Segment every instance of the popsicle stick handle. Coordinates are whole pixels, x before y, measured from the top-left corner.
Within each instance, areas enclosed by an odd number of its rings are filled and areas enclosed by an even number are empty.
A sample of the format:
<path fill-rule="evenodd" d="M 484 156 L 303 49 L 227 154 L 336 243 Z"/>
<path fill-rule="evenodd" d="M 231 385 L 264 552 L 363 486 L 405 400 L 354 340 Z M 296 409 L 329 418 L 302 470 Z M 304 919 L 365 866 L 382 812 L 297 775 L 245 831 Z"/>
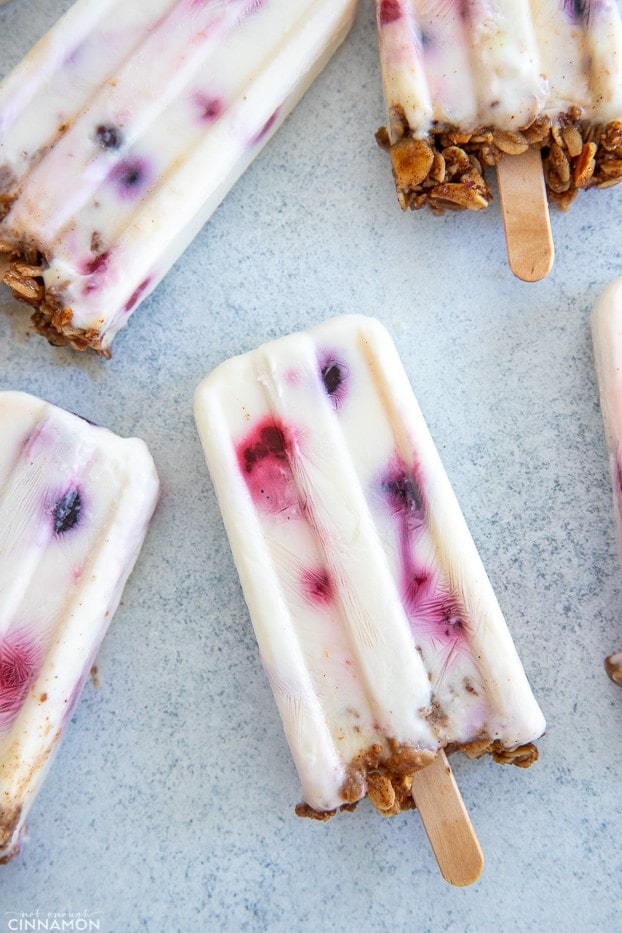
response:
<path fill-rule="evenodd" d="M 468 886 L 477 880 L 483 868 L 483 854 L 445 753 L 441 750 L 437 754 L 434 762 L 416 773 L 413 780 L 412 795 L 442 875 L 446 881 L 455 886 Z"/>
<path fill-rule="evenodd" d="M 552 268 L 554 257 L 554 248 L 550 224 L 549 212 L 540 151 L 531 148 L 519 155 L 503 157 L 497 166 L 497 175 L 509 265 L 514 275 L 527 282 L 536 282 L 545 277 Z"/>

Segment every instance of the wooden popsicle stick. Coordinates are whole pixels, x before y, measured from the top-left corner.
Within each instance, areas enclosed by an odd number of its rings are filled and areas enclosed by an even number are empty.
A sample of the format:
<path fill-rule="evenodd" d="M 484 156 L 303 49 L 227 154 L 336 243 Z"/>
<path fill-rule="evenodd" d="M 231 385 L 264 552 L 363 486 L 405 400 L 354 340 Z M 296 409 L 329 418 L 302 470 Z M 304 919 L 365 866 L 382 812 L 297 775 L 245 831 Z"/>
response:
<path fill-rule="evenodd" d="M 440 749 L 433 763 L 416 772 L 413 779 L 412 795 L 444 880 L 455 886 L 466 886 L 475 882 L 481 874 L 484 862 L 482 851 L 444 751 Z"/>
<path fill-rule="evenodd" d="M 554 257 L 554 248 L 550 224 L 549 212 L 540 151 L 534 148 L 530 148 L 520 155 L 502 157 L 497 166 L 497 175 L 509 265 L 513 273 L 523 281 L 536 282 L 545 277 L 552 268 Z"/>

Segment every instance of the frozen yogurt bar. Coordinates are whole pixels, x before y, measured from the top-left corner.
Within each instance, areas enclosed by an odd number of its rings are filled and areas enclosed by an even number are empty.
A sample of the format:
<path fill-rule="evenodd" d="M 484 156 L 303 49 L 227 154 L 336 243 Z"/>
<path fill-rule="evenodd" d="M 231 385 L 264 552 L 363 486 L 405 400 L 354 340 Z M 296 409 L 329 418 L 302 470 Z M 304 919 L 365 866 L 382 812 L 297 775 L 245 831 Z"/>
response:
<path fill-rule="evenodd" d="M 79 0 L 0 85 L 0 265 L 4 264 L 3 279 L 17 298 L 33 306 L 35 327 L 52 342 L 109 355 L 114 336 L 167 272 L 316 77 L 347 34 L 357 0 L 150 0 L 137 3 L 124 0 Z"/>
<path fill-rule="evenodd" d="M 428 206 L 434 211 L 487 208 L 492 195 L 483 170 L 531 148 L 540 151 L 549 199 L 566 209 L 581 188 L 606 188 L 622 180 L 622 23 L 617 0 L 400 0 L 376 0 L 377 26 L 388 121 L 376 138 L 390 152 L 399 202 L 404 209 Z"/>
<path fill-rule="evenodd" d="M 441 749 L 462 750 L 472 758 L 489 752 L 497 761 L 527 766 L 538 756 L 533 743 L 546 728 L 498 604 L 391 338 L 378 321 L 360 316 L 345 316 L 278 340 L 222 364 L 199 385 L 195 401 L 196 420 L 260 650 L 302 786 L 301 815 L 324 819 L 368 796 L 385 816 L 413 807 L 412 776 L 432 763 Z"/>
<path fill-rule="evenodd" d="M 613 498 L 616 537 L 619 557 L 622 563 L 622 277 L 611 283 L 598 300 L 593 310 L 591 323 L 595 365 L 608 455 Z M 622 685 L 622 652 L 617 652 L 606 659 L 605 666 L 608 674 L 615 683 Z"/>
<path fill-rule="evenodd" d="M 35 397 L 17 392 L 0 392 L 0 861 L 7 861 L 16 855 L 28 812 L 48 770 L 56 745 L 77 701 L 139 553 L 158 497 L 158 480 L 152 459 L 144 443 L 137 438 L 125 439 Z"/>

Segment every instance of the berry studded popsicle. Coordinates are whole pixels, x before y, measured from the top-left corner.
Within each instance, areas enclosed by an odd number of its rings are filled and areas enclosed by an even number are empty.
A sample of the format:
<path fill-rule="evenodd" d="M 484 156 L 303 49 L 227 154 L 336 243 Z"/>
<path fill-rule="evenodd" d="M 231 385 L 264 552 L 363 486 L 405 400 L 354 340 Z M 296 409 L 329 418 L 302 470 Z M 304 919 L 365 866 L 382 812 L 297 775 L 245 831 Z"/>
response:
<path fill-rule="evenodd" d="M 472 758 L 489 752 L 497 761 L 527 766 L 538 756 L 533 742 L 544 732 L 544 719 L 533 697 L 504 620 L 394 346 L 386 330 L 374 319 L 348 315 L 268 344 L 222 364 L 196 389 L 196 420 L 267 673 L 303 788 L 298 814 L 324 820 L 368 795 L 381 814 L 391 815 L 412 807 L 418 778 L 444 759 L 441 750 L 461 749 Z"/>
<path fill-rule="evenodd" d="M 17 853 L 27 814 L 42 783 L 58 741 L 76 703 L 138 555 L 158 497 L 158 481 L 153 462 L 145 444 L 136 438 L 124 439 L 37 398 L 17 392 L 1 392 L 0 397 L 0 861 L 8 861 Z"/>
<path fill-rule="evenodd" d="M 492 195 L 483 173 L 486 167 L 499 165 L 501 194 L 511 196 L 513 175 L 506 184 L 505 173 L 518 172 L 515 197 L 505 207 L 505 224 L 524 226 L 524 236 L 533 238 L 533 222 L 523 216 L 526 211 L 525 198 L 534 199 L 531 210 L 542 210 L 537 188 L 543 167 L 548 198 L 566 210 L 580 188 L 606 188 L 622 180 L 622 25 L 617 0 L 416 0 L 376 0 L 378 35 L 388 122 L 378 133 L 378 141 L 390 151 L 399 202 L 403 209 L 428 206 L 435 211 L 487 208 Z"/>
<path fill-rule="evenodd" d="M 613 495 L 616 537 L 620 559 L 622 563 L 622 278 L 611 283 L 598 300 L 592 314 L 592 335 L 595 367 L 598 383 L 601 409 L 609 458 L 610 473 Z M 617 652 L 606 659 L 605 666 L 610 678 L 622 687 L 622 652 Z"/>
<path fill-rule="evenodd" d="M 33 306 L 35 327 L 52 342 L 109 355 L 111 342 L 143 299 L 153 290 L 315 78 L 346 35 L 354 16 L 355 0 L 145 0 L 79 0 L 0 86 L 0 263 L 4 255 L 4 279 L 17 298 Z"/>

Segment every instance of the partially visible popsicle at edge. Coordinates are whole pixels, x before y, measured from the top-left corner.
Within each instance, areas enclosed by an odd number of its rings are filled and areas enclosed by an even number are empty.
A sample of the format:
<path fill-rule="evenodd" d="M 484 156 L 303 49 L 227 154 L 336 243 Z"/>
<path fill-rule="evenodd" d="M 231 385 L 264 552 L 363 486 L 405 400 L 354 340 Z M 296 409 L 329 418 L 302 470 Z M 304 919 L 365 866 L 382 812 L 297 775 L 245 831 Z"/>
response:
<path fill-rule="evenodd" d="M 619 559 L 622 564 L 622 277 L 610 284 L 597 301 L 592 314 L 591 325 L 595 367 L 598 383 L 601 410 L 608 453 L 614 512 L 616 537 Z M 622 686 L 622 650 L 608 657 L 605 664 L 608 675 L 617 684 Z"/>
<path fill-rule="evenodd" d="M 123 438 L 44 401 L 19 392 L 1 392 L 0 397 L 0 863 L 16 855 L 26 818 L 50 765 L 55 748 L 75 706 L 141 548 L 158 496 L 159 485 L 152 457 L 141 439 Z"/>
<path fill-rule="evenodd" d="M 79 0 L 0 86 L 0 265 L 4 256 L 4 279 L 16 297 L 34 306 L 34 325 L 52 342 L 109 355 L 112 340 L 144 298 L 153 290 L 316 77 L 349 31 L 357 0 L 151 0 L 135 4 L 126 0 Z"/>
<path fill-rule="evenodd" d="M 498 604 L 391 339 L 377 320 L 349 315 L 268 344 L 222 364 L 196 389 L 196 420 L 265 667 L 304 791 L 298 814 L 323 819 L 367 796 L 387 816 L 412 807 L 412 774 L 430 763 L 439 749 L 461 749 L 473 758 L 490 752 L 496 760 L 527 766 L 538 756 L 533 742 L 545 731 L 544 719 L 531 691 Z"/>
<path fill-rule="evenodd" d="M 566 209 L 581 188 L 605 188 L 622 181 L 622 24 L 617 0 L 376 0 L 377 23 L 388 124 L 377 135 L 379 143 L 390 151 L 399 202 L 404 209 L 430 206 L 435 211 L 487 208 L 492 194 L 482 170 L 532 147 L 541 151 L 548 198 Z"/>

